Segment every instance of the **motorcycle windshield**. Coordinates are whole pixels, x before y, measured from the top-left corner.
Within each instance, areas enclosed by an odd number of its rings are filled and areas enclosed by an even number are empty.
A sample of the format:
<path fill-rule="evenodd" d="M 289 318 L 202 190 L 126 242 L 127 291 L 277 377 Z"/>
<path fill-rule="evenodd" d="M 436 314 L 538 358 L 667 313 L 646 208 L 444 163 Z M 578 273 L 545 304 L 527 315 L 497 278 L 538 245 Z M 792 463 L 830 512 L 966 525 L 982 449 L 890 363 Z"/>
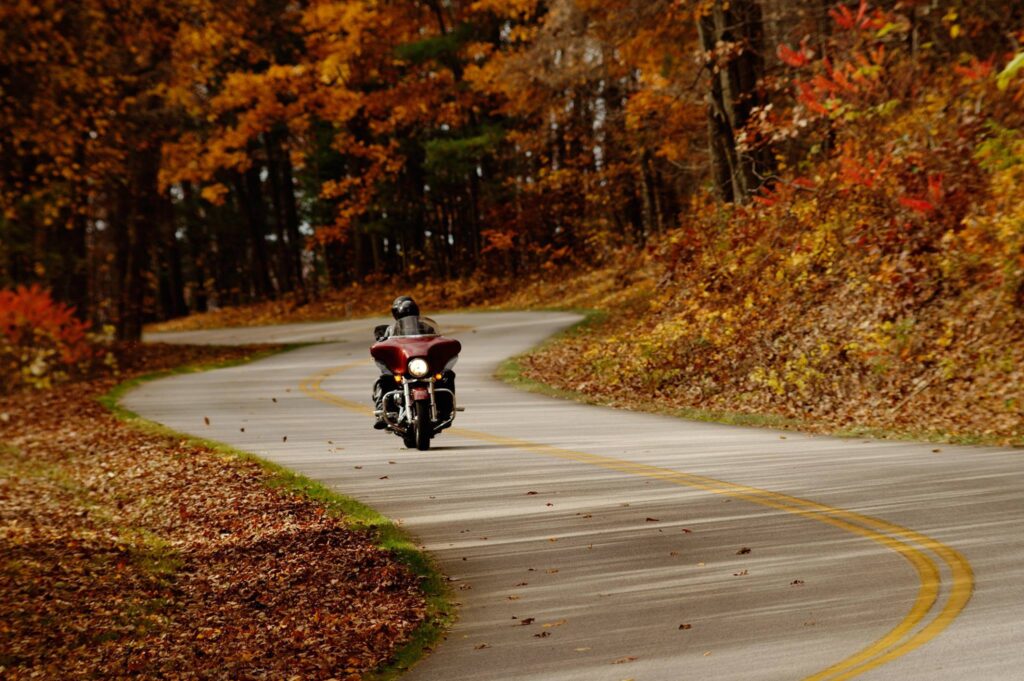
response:
<path fill-rule="evenodd" d="M 396 321 L 393 328 L 392 336 L 408 336 L 439 335 L 440 331 L 436 322 L 430 318 L 422 317 L 406 317 Z"/>

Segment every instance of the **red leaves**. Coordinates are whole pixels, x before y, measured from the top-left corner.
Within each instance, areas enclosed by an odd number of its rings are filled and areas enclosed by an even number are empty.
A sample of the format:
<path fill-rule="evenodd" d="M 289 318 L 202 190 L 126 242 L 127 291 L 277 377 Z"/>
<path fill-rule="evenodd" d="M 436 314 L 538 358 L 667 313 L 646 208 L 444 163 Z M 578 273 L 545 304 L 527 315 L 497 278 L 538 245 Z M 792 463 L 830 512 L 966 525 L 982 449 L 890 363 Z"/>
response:
<path fill-rule="evenodd" d="M 0 394 L 26 385 L 34 387 L 47 387 L 57 380 L 65 378 L 69 371 L 84 369 L 86 361 L 93 357 L 93 350 L 86 338 L 87 324 L 75 318 L 73 308 L 54 301 L 48 292 L 36 285 L 30 287 L 20 286 L 13 290 L 0 290 Z"/>
<path fill-rule="evenodd" d="M 919 213 L 927 215 L 933 211 L 943 202 L 945 193 L 943 187 L 943 174 L 931 174 L 927 179 L 927 197 L 901 196 L 898 200 L 899 204 L 906 208 Z"/>
<path fill-rule="evenodd" d="M 925 199 L 904 196 L 899 198 L 898 201 L 901 205 L 911 210 L 924 214 L 930 213 L 935 207 L 932 203 Z"/>
<path fill-rule="evenodd" d="M 797 99 L 810 110 L 823 116 L 827 116 L 829 111 L 819 100 L 818 94 L 808 81 L 794 81 L 798 91 Z"/>
<path fill-rule="evenodd" d="M 848 30 L 864 30 L 879 26 L 877 12 L 875 17 L 868 16 L 868 5 L 866 0 L 861 0 L 856 15 L 845 4 L 829 10 L 829 15 L 838 27 Z"/>
<path fill-rule="evenodd" d="M 91 350 L 85 340 L 88 325 L 74 317 L 74 308 L 54 301 L 48 292 L 34 284 L 30 287 L 20 286 L 13 290 L 0 290 L 0 332 L 13 343 L 29 342 L 32 336 L 43 335 L 57 343 L 64 363 L 71 364 L 88 356 Z"/>
<path fill-rule="evenodd" d="M 780 44 L 777 51 L 778 57 L 786 64 L 795 68 L 800 68 L 806 65 L 810 62 L 811 56 L 801 45 L 800 51 L 795 51 L 784 44 Z"/>
<path fill-rule="evenodd" d="M 875 188 L 876 184 L 884 175 L 890 163 L 890 159 L 887 155 L 880 159 L 873 151 L 867 153 L 862 164 L 857 158 L 853 146 L 848 146 L 843 152 L 839 159 L 840 165 L 840 178 L 844 184 L 852 186 L 862 186 L 869 189 Z"/>
<path fill-rule="evenodd" d="M 993 70 L 995 57 L 993 56 L 984 61 L 979 60 L 976 56 L 971 56 L 970 61 L 967 65 L 956 65 L 953 67 L 955 72 L 963 77 L 966 82 L 971 83 L 983 80 L 990 76 Z"/>

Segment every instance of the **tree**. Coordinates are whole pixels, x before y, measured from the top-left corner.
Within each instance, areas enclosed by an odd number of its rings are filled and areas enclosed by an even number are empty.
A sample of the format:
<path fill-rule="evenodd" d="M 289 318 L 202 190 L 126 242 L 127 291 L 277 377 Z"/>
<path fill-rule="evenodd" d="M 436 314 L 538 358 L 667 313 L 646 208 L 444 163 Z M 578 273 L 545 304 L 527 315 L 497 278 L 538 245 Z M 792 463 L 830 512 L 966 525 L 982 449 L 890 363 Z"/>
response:
<path fill-rule="evenodd" d="M 770 167 L 770 160 L 766 153 L 743 150 L 738 143 L 739 135 L 749 122 L 752 110 L 764 102 L 759 91 L 759 80 L 764 74 L 764 36 L 760 6 L 757 0 L 715 0 L 699 11 L 697 21 L 701 44 L 710 74 L 710 87 L 707 97 L 708 138 L 714 179 L 721 196 L 727 201 L 742 201 L 761 185 Z"/>

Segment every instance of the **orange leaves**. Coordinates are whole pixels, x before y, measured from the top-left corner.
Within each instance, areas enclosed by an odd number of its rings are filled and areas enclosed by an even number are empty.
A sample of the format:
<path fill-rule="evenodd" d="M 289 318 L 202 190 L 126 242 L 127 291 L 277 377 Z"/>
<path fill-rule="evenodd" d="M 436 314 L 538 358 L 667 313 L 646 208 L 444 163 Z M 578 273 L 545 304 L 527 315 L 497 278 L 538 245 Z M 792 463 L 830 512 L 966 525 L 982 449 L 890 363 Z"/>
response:
<path fill-rule="evenodd" d="M 538 10 L 538 0 L 476 0 L 469 6 L 470 12 L 490 13 L 503 18 L 520 18 L 532 15 Z"/>
<path fill-rule="evenodd" d="M 891 161 L 888 156 L 879 159 L 874 151 L 867 152 L 864 164 L 857 159 L 857 153 L 855 147 L 851 144 L 847 144 L 839 158 L 840 166 L 839 176 L 844 184 L 852 186 L 862 186 L 868 189 L 875 188 L 877 180 L 883 176 Z"/>
<path fill-rule="evenodd" d="M 202 198 L 214 205 L 222 205 L 229 191 L 227 187 L 220 183 L 215 183 L 215 184 L 204 187 L 201 192 Z"/>
<path fill-rule="evenodd" d="M 515 232 L 511 230 L 483 230 L 480 235 L 486 240 L 487 244 L 481 251 L 481 253 L 487 253 L 491 251 L 509 251 L 515 248 Z"/>

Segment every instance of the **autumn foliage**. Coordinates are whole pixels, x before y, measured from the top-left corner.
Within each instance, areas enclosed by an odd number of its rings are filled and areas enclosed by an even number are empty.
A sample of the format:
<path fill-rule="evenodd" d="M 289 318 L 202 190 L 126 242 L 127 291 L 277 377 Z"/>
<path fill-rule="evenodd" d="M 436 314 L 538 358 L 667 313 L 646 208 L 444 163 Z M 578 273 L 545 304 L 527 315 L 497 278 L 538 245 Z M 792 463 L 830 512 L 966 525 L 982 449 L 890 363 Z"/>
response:
<path fill-rule="evenodd" d="M 0 282 L 43 282 L 93 320 L 113 323 L 123 339 L 137 336 L 143 324 L 195 312 L 245 322 L 224 308 L 256 303 L 262 322 L 369 310 L 365 292 L 418 286 L 450 304 L 508 301 L 522 281 L 563 279 L 582 270 L 623 270 L 615 300 L 643 298 L 627 291 L 633 278 L 658 282 L 631 342 L 639 346 L 614 361 L 643 392 L 667 390 L 681 379 L 701 404 L 727 383 L 753 408 L 802 412 L 877 398 L 882 411 L 951 380 L 1013 363 L 1022 292 L 1020 200 L 1024 11 L 1019 2 L 805 2 L 747 0 L 475 0 L 135 3 L 127 13 L 108 0 L 6 6 L 0 113 Z M 992 396 L 989 411 L 1013 421 L 1017 398 Z M 645 258 L 645 271 L 635 276 L 620 265 Z"/>
<path fill-rule="evenodd" d="M 54 302 L 50 295 L 37 286 L 20 286 L 13 290 L 0 290 L 0 392 L 12 391 L 24 386 L 47 387 L 79 369 L 93 356 L 93 350 L 86 336 L 88 325 L 74 316 L 74 310 L 66 305 Z"/>
<path fill-rule="evenodd" d="M 1024 433 L 1024 326 L 1024 202 L 1019 194 L 1024 168 L 1023 82 L 967 55 L 946 64 L 930 63 L 928 79 L 921 78 L 922 63 L 903 47 L 909 25 L 904 15 L 861 7 L 833 11 L 836 28 L 823 57 L 806 48 L 780 47 L 780 57 L 790 69 L 779 88 L 791 96 L 757 116 L 745 132 L 746 144 L 790 143 L 790 154 L 777 156 L 779 174 L 745 205 L 724 206 L 703 198 L 692 216 L 650 252 L 659 283 L 609 320 L 529 359 L 531 375 L 610 400 L 654 399 L 664 407 L 777 415 L 809 427 L 849 430 L 878 427 L 924 434 L 1018 440 Z M 565 361 L 575 353 L 585 360 L 579 363 Z"/>

